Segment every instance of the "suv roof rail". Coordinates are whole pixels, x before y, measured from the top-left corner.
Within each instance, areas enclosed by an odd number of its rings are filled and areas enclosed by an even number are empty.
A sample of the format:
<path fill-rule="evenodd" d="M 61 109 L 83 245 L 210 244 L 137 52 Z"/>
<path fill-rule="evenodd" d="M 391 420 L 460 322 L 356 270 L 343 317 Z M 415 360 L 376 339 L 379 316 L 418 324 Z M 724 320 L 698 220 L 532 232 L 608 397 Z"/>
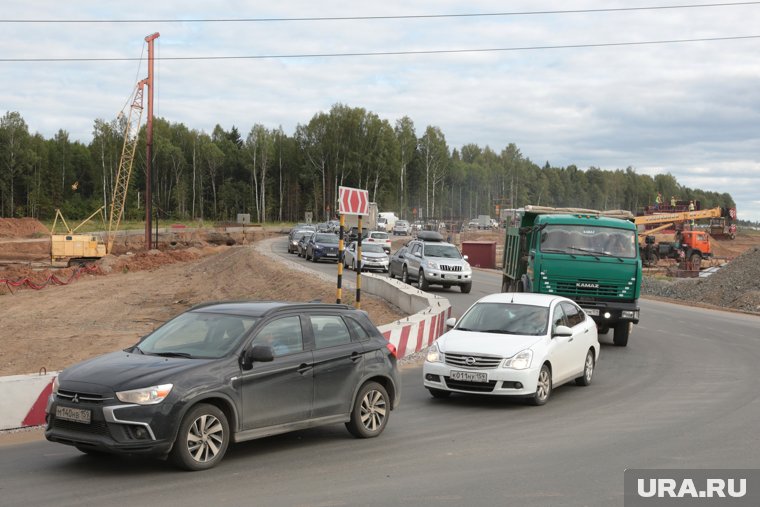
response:
<path fill-rule="evenodd" d="M 443 237 L 440 233 L 433 231 L 420 231 L 417 235 L 417 239 L 424 241 L 444 241 Z"/>

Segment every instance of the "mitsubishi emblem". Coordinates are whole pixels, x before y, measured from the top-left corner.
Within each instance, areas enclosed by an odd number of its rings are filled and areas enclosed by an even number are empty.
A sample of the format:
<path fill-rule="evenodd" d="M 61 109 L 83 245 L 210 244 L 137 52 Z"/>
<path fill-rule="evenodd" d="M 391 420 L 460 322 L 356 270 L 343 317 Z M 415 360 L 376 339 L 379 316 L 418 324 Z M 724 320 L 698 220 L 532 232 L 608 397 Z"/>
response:
<path fill-rule="evenodd" d="M 79 401 L 78 395 L 79 394 L 75 393 L 71 401 L 78 404 L 80 400 Z"/>

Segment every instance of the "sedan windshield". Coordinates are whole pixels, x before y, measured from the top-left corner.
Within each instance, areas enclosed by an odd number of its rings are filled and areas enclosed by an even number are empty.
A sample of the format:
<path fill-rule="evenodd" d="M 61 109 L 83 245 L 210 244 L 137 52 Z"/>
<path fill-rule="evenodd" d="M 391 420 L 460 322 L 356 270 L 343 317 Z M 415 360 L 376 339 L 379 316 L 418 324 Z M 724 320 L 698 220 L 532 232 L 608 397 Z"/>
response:
<path fill-rule="evenodd" d="M 362 246 L 362 253 L 385 253 L 385 252 L 381 245 L 369 243 L 363 243 Z"/>
<path fill-rule="evenodd" d="M 548 325 L 549 310 L 545 307 L 507 303 L 477 303 L 468 311 L 456 325 L 456 329 L 467 331 L 485 332 L 509 335 L 533 335 L 537 336 L 546 334 Z"/>
<path fill-rule="evenodd" d="M 145 354 L 172 357 L 188 357 L 219 358 L 229 353 L 238 346 L 247 332 L 253 326 L 257 319 L 253 317 L 192 311 L 182 314 L 166 323 L 147 336 L 135 347 L 131 350 Z"/>

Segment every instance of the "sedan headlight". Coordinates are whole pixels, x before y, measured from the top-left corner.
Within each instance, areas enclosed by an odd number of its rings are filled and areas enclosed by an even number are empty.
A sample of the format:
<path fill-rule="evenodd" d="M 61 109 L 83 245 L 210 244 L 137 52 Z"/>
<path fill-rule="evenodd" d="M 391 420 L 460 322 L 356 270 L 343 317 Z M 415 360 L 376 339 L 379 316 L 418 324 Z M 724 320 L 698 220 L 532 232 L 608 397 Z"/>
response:
<path fill-rule="evenodd" d="M 439 349 L 437 343 L 434 343 L 428 350 L 426 357 L 427 362 L 444 362 L 444 355 Z"/>
<path fill-rule="evenodd" d="M 522 370 L 526 369 L 530 367 L 532 361 L 532 357 L 533 353 L 530 349 L 525 349 L 504 361 L 504 367 L 513 369 L 518 370 Z"/>
<path fill-rule="evenodd" d="M 116 393 L 117 398 L 122 402 L 127 403 L 132 403 L 142 405 L 149 405 L 161 403 L 169 394 L 172 390 L 173 384 L 165 384 L 144 388 L 119 392 Z"/>

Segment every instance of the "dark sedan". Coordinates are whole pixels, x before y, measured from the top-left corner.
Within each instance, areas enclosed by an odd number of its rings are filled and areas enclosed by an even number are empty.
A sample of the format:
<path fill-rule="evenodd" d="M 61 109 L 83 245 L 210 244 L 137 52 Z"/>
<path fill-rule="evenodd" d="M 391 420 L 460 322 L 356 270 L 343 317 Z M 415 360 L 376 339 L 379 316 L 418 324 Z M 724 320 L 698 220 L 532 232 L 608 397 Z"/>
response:
<path fill-rule="evenodd" d="M 75 447 L 85 453 L 138 454 L 169 458 L 181 468 L 201 471 L 215 466 L 224 457 L 228 444 L 326 424 L 343 423 L 355 437 L 368 438 L 381 435 L 400 397 L 395 349 L 368 319 L 366 313 L 345 305 L 265 302 L 234 302 L 199 305 L 169 321 L 132 347 L 82 362 L 63 371 L 56 379 L 46 409 L 46 439 Z"/>

